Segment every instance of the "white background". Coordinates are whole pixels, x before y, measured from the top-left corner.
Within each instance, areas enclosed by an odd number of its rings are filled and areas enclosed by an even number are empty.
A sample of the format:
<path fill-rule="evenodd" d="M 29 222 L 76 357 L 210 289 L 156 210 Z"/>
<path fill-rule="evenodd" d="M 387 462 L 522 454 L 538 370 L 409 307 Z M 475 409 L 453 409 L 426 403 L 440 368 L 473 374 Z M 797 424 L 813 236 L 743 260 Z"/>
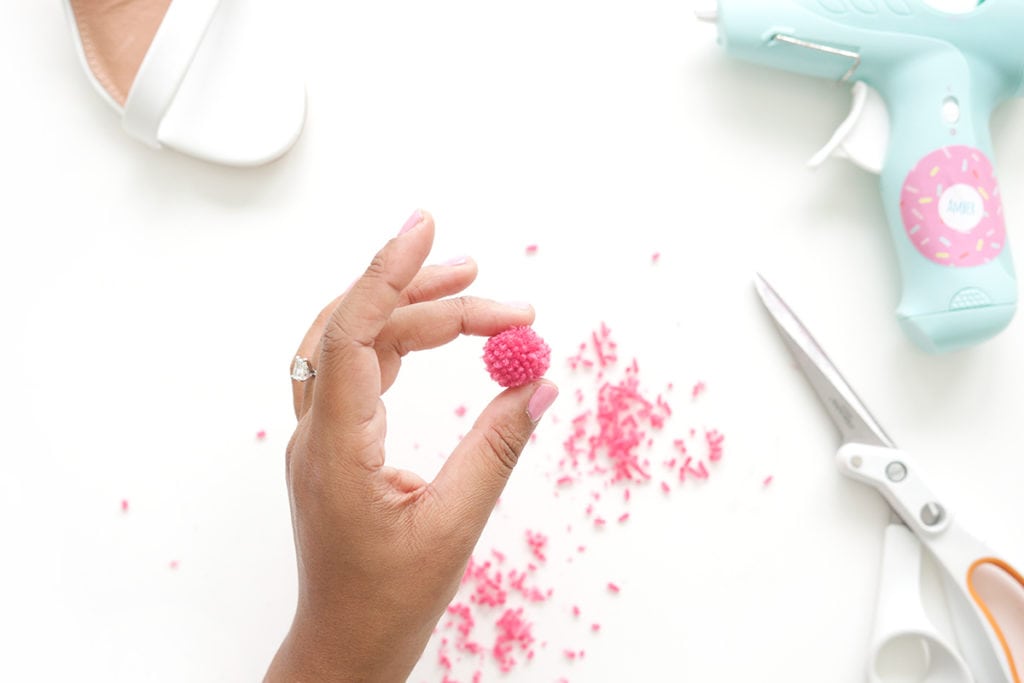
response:
<path fill-rule="evenodd" d="M 551 560 L 543 571 L 557 598 L 535 614 L 535 631 L 550 645 L 505 680 L 862 681 L 885 509 L 875 493 L 840 478 L 831 460 L 839 439 L 757 303 L 750 276 L 762 270 L 797 310 L 898 443 L 922 458 L 950 505 L 1010 558 L 1024 558 L 1020 529 L 1024 400 L 1024 324 L 1019 318 L 996 340 L 955 356 L 929 357 L 910 345 L 894 321 L 899 284 L 874 178 L 838 160 L 811 174 L 802 165 L 847 113 L 848 88 L 729 61 L 716 47 L 714 28 L 694 22 L 692 5 L 674 0 L 567 0 L 293 3 L 294 31 L 308 86 L 309 117 L 301 141 L 283 161 L 252 171 L 216 167 L 132 142 L 81 72 L 59 2 L 0 2 L 2 160 L 0 266 L 0 680 L 208 681 L 259 679 L 290 621 L 296 587 L 282 457 L 293 423 L 286 370 L 295 346 L 319 308 L 344 288 L 417 205 L 437 216 L 436 260 L 469 253 L 481 266 L 472 294 L 534 303 L 538 329 L 552 344 L 563 395 L 520 464 L 482 546 L 519 549 L 526 526 L 551 533 L 553 550 L 587 542 L 586 561 Z M 599 535 L 586 528 L 579 500 L 553 497 L 550 475 L 576 408 L 564 360 L 602 319 L 653 388 L 676 383 L 674 427 L 714 426 L 726 433 L 726 455 L 705 486 L 635 492 L 631 522 Z M 468 422 L 452 413 L 462 403 L 474 414 L 497 391 L 480 366 L 480 340 L 462 340 L 441 351 L 409 360 L 387 400 L 393 460 L 429 476 Z M 995 114 L 992 134 L 1014 241 L 1024 217 L 1024 108 L 1013 103 Z M 574 601 L 603 624 L 597 637 L 564 615 Z M 411 681 L 441 680 L 431 648 Z M 710 388 L 697 403 L 684 394 L 699 379 Z M 583 661 L 566 662 L 562 647 L 585 648 Z M 624 586 L 614 599 L 603 588 L 610 579 Z M 483 680 L 500 679 L 490 664 Z"/>

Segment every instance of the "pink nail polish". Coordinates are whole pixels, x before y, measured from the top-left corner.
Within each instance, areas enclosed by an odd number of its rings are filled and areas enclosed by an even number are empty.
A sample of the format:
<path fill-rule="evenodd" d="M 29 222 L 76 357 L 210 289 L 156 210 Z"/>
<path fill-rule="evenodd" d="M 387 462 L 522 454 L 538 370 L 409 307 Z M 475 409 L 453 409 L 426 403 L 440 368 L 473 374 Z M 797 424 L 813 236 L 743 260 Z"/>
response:
<path fill-rule="evenodd" d="M 401 229 L 398 235 L 403 235 L 419 225 L 423 218 L 422 210 L 416 210 L 407 220 Z"/>
<path fill-rule="evenodd" d="M 443 266 L 457 266 L 466 264 L 469 258 L 465 256 L 461 256 L 453 258 L 447 260 L 442 263 Z"/>
<path fill-rule="evenodd" d="M 527 408 L 527 414 L 534 423 L 538 422 L 553 403 L 559 394 L 558 388 L 551 384 L 544 383 L 537 388 L 529 401 Z"/>

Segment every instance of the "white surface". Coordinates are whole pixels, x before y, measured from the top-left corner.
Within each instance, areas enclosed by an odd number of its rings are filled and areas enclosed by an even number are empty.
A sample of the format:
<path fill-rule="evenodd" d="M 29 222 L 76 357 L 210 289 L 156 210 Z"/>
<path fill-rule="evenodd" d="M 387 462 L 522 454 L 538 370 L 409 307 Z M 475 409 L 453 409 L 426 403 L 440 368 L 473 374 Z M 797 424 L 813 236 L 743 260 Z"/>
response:
<path fill-rule="evenodd" d="M 1022 319 L 986 346 L 949 357 L 926 357 L 902 336 L 893 317 L 898 282 L 874 177 L 838 161 L 808 175 L 803 163 L 843 118 L 850 96 L 842 87 L 728 61 L 686 2 L 651 1 L 293 3 L 309 91 L 309 120 L 297 147 L 278 164 L 248 172 L 215 167 L 131 141 L 80 71 L 59 2 L 0 2 L 4 147 L 0 308 L 6 316 L 0 350 L 5 369 L 0 399 L 0 680 L 211 681 L 258 679 L 289 623 L 295 587 L 282 457 L 292 424 L 287 369 L 295 347 L 318 308 L 346 286 L 416 205 L 432 209 L 438 222 L 437 259 L 471 253 L 481 266 L 474 294 L 535 303 L 539 329 L 563 359 L 601 319 L 612 326 L 624 354 L 639 357 L 646 378 L 685 387 L 702 378 L 710 389 L 698 405 L 676 398 L 679 425 L 709 423 L 726 433 L 726 456 L 709 484 L 670 496 L 637 495 L 629 526 L 588 541 L 586 573 L 553 565 L 551 584 L 601 612 L 601 635 L 578 641 L 588 655 L 573 664 L 551 650 L 506 680 L 863 681 L 885 511 L 878 494 L 841 477 L 833 466 L 837 437 L 755 300 L 750 274 L 759 268 L 794 306 L 898 443 L 927 463 L 933 485 L 995 546 L 1020 563 L 1024 368 Z M 466 339 L 441 352 L 411 359 L 387 399 L 395 460 L 430 474 L 463 425 L 451 412 L 461 402 L 476 412 L 495 390 L 479 365 L 480 342 Z M 579 506 L 551 497 L 550 468 L 565 432 L 549 419 L 521 464 L 485 539 L 511 547 L 525 524 L 551 528 L 580 517 Z M 994 141 L 1014 241 L 1024 218 L 1024 109 L 1013 103 L 994 117 Z M 555 613 L 536 626 L 554 646 L 568 645 L 579 629 Z M 431 658 L 411 680 L 440 680 Z M 570 418 L 574 407 L 567 393 L 552 414 Z M 602 589 L 612 578 L 624 586 L 614 601 Z"/>

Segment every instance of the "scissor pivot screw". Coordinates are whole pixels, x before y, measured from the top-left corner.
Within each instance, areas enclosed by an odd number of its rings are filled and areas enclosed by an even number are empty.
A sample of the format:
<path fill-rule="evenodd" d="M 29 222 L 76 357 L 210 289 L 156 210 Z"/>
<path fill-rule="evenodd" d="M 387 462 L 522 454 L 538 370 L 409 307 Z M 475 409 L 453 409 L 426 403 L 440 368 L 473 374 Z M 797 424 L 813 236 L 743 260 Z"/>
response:
<path fill-rule="evenodd" d="M 923 506 L 920 514 L 920 518 L 923 524 L 930 527 L 940 524 L 945 518 L 945 510 L 939 503 L 928 503 Z"/>
<path fill-rule="evenodd" d="M 893 461 L 887 465 L 885 472 L 888 479 L 892 482 L 897 483 L 903 481 L 907 476 L 907 469 L 905 465 L 898 461 Z"/>

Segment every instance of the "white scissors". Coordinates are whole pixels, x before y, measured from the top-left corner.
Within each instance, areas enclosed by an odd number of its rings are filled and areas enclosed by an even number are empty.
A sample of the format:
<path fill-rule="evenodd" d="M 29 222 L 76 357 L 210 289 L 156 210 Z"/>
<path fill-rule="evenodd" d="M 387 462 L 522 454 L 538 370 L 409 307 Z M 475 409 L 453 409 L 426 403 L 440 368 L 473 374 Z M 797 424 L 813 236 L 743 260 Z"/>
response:
<path fill-rule="evenodd" d="M 892 507 L 891 521 L 885 531 L 879 599 L 869 653 L 868 678 L 871 683 L 887 683 L 894 680 L 933 683 L 1022 683 L 1024 675 L 1024 577 L 959 525 L 949 508 L 925 485 L 916 462 L 893 443 L 796 316 L 760 275 L 754 282 L 763 303 L 773 317 L 784 340 L 844 438 L 836 458 L 841 473 L 877 489 Z M 940 570 L 960 651 L 939 633 L 924 612 L 919 580 L 922 545 L 930 552 Z M 905 668 L 916 659 L 914 671 L 893 671 L 893 666 Z"/>

